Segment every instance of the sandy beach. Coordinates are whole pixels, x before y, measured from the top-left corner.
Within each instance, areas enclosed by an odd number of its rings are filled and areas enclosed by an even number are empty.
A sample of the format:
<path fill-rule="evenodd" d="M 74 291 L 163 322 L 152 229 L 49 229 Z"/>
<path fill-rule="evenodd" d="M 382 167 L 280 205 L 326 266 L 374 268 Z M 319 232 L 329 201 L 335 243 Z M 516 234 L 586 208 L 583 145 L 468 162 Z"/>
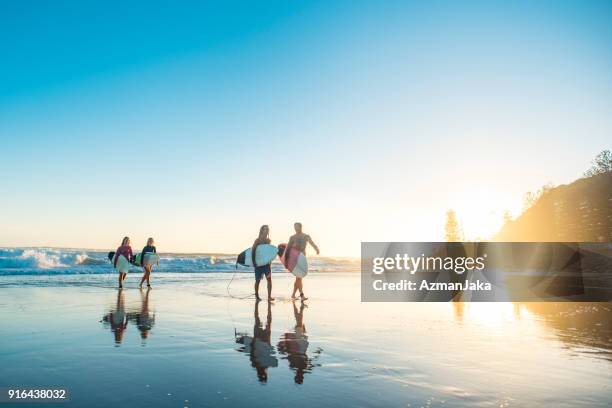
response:
<path fill-rule="evenodd" d="M 411 303 L 398 304 L 360 303 L 358 273 L 312 273 L 304 283 L 309 299 L 304 306 L 288 299 L 292 280 L 287 273 L 274 273 L 274 294 L 279 297 L 272 305 L 247 298 L 252 291 L 253 276 L 246 273 L 237 273 L 228 291 L 229 273 L 190 276 L 158 277 L 151 291 L 137 289 L 133 275 L 123 292 L 111 287 L 109 278 L 103 275 L 58 279 L 56 286 L 38 277 L 21 277 L 19 286 L 4 277 L 0 295 L 0 376 L 10 386 L 51 386 L 68 388 L 72 406 L 189 407 L 214 406 L 331 406 L 341 400 L 350 406 L 471 407 L 551 406 L 564 407 L 609 407 L 612 378 L 611 304 Z"/>

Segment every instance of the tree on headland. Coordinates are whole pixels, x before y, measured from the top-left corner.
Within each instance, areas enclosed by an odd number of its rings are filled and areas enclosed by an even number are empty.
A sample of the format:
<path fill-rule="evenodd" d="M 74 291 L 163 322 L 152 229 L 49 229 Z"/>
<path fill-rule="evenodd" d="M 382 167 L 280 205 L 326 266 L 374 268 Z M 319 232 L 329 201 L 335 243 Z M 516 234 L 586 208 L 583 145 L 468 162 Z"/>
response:
<path fill-rule="evenodd" d="M 591 166 L 588 170 L 584 172 L 584 177 L 590 177 L 599 174 L 610 172 L 612 172 L 612 152 L 609 150 L 603 150 L 591 161 Z"/>
<path fill-rule="evenodd" d="M 451 209 L 449 209 L 446 214 L 445 233 L 445 238 L 447 242 L 459 242 L 463 241 L 463 232 L 459 223 L 457 219 L 455 211 Z"/>
<path fill-rule="evenodd" d="M 552 183 L 548 183 L 535 192 L 528 191 L 530 192 L 525 193 L 523 203 L 523 212 L 527 211 L 527 210 L 535 205 L 538 201 L 541 198 L 547 193 L 553 189 L 554 189 L 554 185 Z"/>

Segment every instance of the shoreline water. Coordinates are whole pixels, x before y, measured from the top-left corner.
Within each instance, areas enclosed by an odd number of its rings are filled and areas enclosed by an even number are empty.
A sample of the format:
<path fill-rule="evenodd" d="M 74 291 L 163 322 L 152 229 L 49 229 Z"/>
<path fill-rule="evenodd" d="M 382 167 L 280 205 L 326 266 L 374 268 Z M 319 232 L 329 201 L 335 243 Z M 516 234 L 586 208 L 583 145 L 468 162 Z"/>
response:
<path fill-rule="evenodd" d="M 289 299 L 293 278 L 288 274 L 273 274 L 275 303 L 259 302 L 258 308 L 252 296 L 253 275 L 237 274 L 228 291 L 229 274 L 170 274 L 154 277 L 151 291 L 137 289 L 138 278 L 129 276 L 126 290 L 92 284 L 91 279 L 105 279 L 99 275 L 63 275 L 74 284 L 0 286 L 0 359 L 0 377 L 12 385 L 53 385 L 70 387 L 74 406 L 204 406 L 332 405 L 340 399 L 353 406 L 516 406 L 609 407 L 612 375 L 611 304 L 509 304 L 426 303 L 378 304 L 360 302 L 358 273 L 315 273 L 305 278 L 306 307 Z"/>

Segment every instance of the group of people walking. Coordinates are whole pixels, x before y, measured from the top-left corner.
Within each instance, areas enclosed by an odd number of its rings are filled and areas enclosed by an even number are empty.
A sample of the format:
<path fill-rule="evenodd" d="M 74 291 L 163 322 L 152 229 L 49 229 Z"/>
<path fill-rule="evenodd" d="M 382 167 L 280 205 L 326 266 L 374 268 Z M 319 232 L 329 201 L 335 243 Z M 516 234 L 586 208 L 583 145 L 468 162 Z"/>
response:
<path fill-rule="evenodd" d="M 258 236 L 254 241 L 251 252 L 255 275 L 255 296 L 258 301 L 261 300 L 259 293 L 259 285 L 264 276 L 267 281 L 268 301 L 275 300 L 272 296 L 272 286 L 271 261 L 263 265 L 258 265 L 255 261 L 256 250 L 259 245 L 266 244 L 271 244 L 269 225 L 261 225 Z M 290 254 L 293 248 L 306 256 L 306 245 L 311 245 L 318 255 L 320 253 L 319 249 L 310 236 L 304 233 L 300 222 L 294 223 L 295 234 L 290 237 L 284 252 L 286 254 Z M 154 240 L 153 238 L 149 238 L 141 253 L 141 260 L 144 272 L 140 282 L 140 288 L 146 280 L 147 287 L 151 287 L 150 282 L 150 277 L 152 270 L 152 265 L 144 263 L 144 257 L 146 253 L 157 253 Z M 117 269 L 118 262 L 121 256 L 125 257 L 130 264 L 134 264 L 135 258 L 130 243 L 130 237 L 124 237 L 121 244 L 115 252 L 112 260 L 113 266 Z M 303 291 L 303 278 L 296 276 L 291 297 L 293 299 L 297 299 L 296 295 L 298 291 L 302 301 L 307 299 Z M 123 283 L 128 273 L 128 268 L 118 269 L 119 275 L 118 281 L 120 289 L 123 287 Z"/>
<path fill-rule="evenodd" d="M 131 246 L 130 238 L 126 236 L 123 239 L 121 244 L 115 252 L 113 260 L 113 265 L 116 269 L 120 256 L 124 256 L 130 263 L 134 263 L 135 259 Z M 150 275 L 152 271 L 152 265 L 147 265 L 143 263 L 142 264 L 144 272 L 139 285 L 141 289 L 144 282 L 147 281 L 147 287 L 151 288 L 150 281 Z M 157 253 L 154 240 L 153 238 L 148 238 L 147 242 L 141 253 L 141 259 L 144 259 L 144 255 L 147 253 Z M 128 269 L 119 269 L 119 276 L 118 278 L 119 288 L 123 288 L 123 283 L 128 273 Z"/>
<path fill-rule="evenodd" d="M 269 236 L 270 230 L 268 225 L 261 225 L 258 237 L 254 242 L 251 253 L 252 257 L 252 262 L 255 267 L 255 295 L 257 300 L 261 300 L 259 293 L 259 287 L 261 279 L 265 276 L 267 280 L 268 301 L 274 300 L 271 294 L 272 290 L 271 262 L 264 265 L 257 265 L 255 259 L 257 246 L 264 244 L 270 244 L 271 240 Z M 309 243 L 315 250 L 317 255 L 321 252 L 309 235 L 305 234 L 302 230 L 302 225 L 299 221 L 294 224 L 295 234 L 291 236 L 285 249 L 283 254 L 290 254 L 293 247 L 306 256 L 306 248 Z M 303 278 L 296 276 L 291 297 L 292 299 L 296 299 L 296 294 L 299 290 L 301 300 L 306 300 L 303 290 Z"/>

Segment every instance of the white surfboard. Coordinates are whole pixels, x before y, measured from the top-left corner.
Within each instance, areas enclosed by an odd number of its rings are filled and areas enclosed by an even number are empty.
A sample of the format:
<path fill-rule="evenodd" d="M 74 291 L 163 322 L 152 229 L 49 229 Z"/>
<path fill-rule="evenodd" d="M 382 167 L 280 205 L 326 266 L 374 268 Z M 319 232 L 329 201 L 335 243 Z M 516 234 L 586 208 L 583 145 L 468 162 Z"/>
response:
<path fill-rule="evenodd" d="M 267 244 L 262 244 L 257 246 L 256 251 L 256 264 L 259 266 L 265 265 L 273 261 L 276 257 L 279 249 L 275 246 Z M 237 264 L 238 263 L 244 266 L 253 266 L 252 259 L 252 248 L 248 248 L 240 254 L 238 256 Z"/>
<path fill-rule="evenodd" d="M 150 267 L 155 265 L 159 265 L 159 260 L 160 258 L 158 254 L 154 253 L 145 253 L 144 258 L 143 266 Z"/>
<path fill-rule="evenodd" d="M 129 272 L 130 264 L 128 260 L 125 256 L 121 255 L 120 254 L 115 267 L 115 268 L 118 272 L 122 272 L 125 273 Z M 113 260 L 113 265 L 114 263 L 114 258 Z M 116 254 L 115 257 L 117 256 Z"/>
<path fill-rule="evenodd" d="M 291 273 L 297 277 L 302 278 L 303 278 L 307 275 L 308 271 L 308 265 L 306 256 L 300 253 L 298 257 L 297 262 Z"/>
<path fill-rule="evenodd" d="M 144 260 L 140 259 L 142 258 L 142 254 L 140 252 L 136 257 L 135 263 L 140 266 L 147 267 L 151 267 L 155 265 L 159 265 L 159 255 L 155 253 L 148 252 L 144 254 Z"/>

